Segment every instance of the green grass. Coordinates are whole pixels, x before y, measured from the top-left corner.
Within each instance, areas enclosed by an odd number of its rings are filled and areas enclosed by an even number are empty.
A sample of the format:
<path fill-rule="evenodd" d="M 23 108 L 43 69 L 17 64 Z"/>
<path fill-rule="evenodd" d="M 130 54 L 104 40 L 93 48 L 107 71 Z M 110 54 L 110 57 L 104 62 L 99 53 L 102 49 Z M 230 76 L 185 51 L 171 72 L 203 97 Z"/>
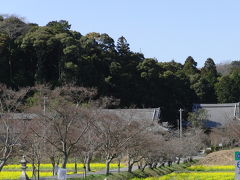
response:
<path fill-rule="evenodd" d="M 185 164 L 178 164 L 180 165 L 175 164 L 170 167 L 167 166 L 159 168 L 154 169 L 146 168 L 143 172 L 139 170 L 137 170 L 132 173 L 125 172 L 117 173 L 110 174 L 109 176 L 103 175 L 90 175 L 84 180 L 102 180 L 106 178 L 107 176 L 108 180 L 129 180 L 135 178 L 140 178 L 153 177 L 165 175 L 171 173 L 175 171 L 184 171 L 186 167 L 188 167 L 194 163 L 187 163 Z M 70 180 L 83 180 L 83 178 L 74 178 Z"/>
<path fill-rule="evenodd" d="M 135 178 L 131 180 L 234 180 L 234 177 L 235 173 L 233 172 L 194 172 L 176 173 L 175 172 L 164 176 L 156 177 L 150 177 L 145 179 L 139 178 Z"/>
<path fill-rule="evenodd" d="M 234 180 L 234 176 L 235 174 L 234 170 L 234 166 L 212 166 L 194 165 L 190 167 L 188 167 L 185 169 L 185 173 L 183 170 L 179 170 L 169 174 L 162 176 L 157 176 L 145 178 L 138 178 L 136 177 L 130 180 L 221 180 Z M 176 169 L 180 167 L 177 167 L 173 169 Z"/>

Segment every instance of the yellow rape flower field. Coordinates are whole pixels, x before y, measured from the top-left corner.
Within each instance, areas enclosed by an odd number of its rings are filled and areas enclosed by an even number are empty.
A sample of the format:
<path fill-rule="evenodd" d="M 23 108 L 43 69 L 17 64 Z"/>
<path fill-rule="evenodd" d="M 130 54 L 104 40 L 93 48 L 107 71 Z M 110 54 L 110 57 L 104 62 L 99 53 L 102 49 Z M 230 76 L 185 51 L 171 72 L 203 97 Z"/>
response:
<path fill-rule="evenodd" d="M 101 170 L 105 168 L 107 166 L 103 163 L 91 163 L 91 167 L 93 171 Z M 19 170 L 21 169 L 21 165 L 20 165 L 10 164 L 12 165 L 8 165 L 4 166 L 3 170 Z M 51 172 L 52 166 L 51 164 L 50 164 L 41 164 L 40 167 L 40 169 L 45 170 L 50 170 Z M 67 169 L 74 169 L 75 165 L 74 163 L 71 163 L 67 164 Z M 112 169 L 116 169 L 118 166 L 118 164 L 116 164 L 112 163 L 111 165 L 110 163 L 110 168 Z M 77 164 L 77 167 L 81 169 L 82 167 L 83 169 L 83 164 Z M 32 165 L 30 164 L 26 165 L 28 166 L 28 170 L 30 170 L 32 167 Z M 121 164 L 121 167 L 125 167 L 125 165 Z"/>
<path fill-rule="evenodd" d="M 2 180 L 6 180 L 19 179 L 21 174 L 21 172 L 19 171 L 3 171 L 1 172 L 0 173 L 0 179 Z M 41 172 L 40 175 L 42 177 L 50 176 L 53 174 L 50 172 Z M 32 172 L 27 172 L 27 175 L 30 177 L 32 177 Z"/>
<path fill-rule="evenodd" d="M 182 172 L 176 173 L 176 172 L 166 175 L 159 177 L 151 177 L 143 179 L 145 180 L 234 180 L 235 174 L 234 169 L 236 168 L 233 166 L 205 166 L 195 165 L 197 166 L 192 166 L 185 169 L 189 171 L 190 172 Z M 142 179 L 135 178 L 131 180 L 144 180 Z"/>
<path fill-rule="evenodd" d="M 192 171 L 234 171 L 235 169 L 235 167 L 233 166 L 212 166 L 214 165 L 210 166 L 212 165 L 207 166 L 199 165 L 195 165 L 197 166 L 192 166 L 185 169 Z"/>
<path fill-rule="evenodd" d="M 4 166 L 3 170 L 4 171 L 0 172 L 0 180 L 6 180 L 19 179 L 19 178 L 21 174 L 21 165 L 11 164 Z M 45 177 L 52 176 L 52 171 L 51 173 L 52 167 L 52 165 L 50 164 L 41 164 L 40 169 L 40 177 Z M 91 163 L 91 167 L 92 171 L 97 171 L 105 169 L 106 165 L 103 163 Z M 74 163 L 71 163 L 67 164 L 67 169 L 68 173 L 66 174 L 72 174 L 71 170 L 72 172 L 74 169 L 75 165 Z M 27 173 L 29 177 L 32 177 L 32 171 L 31 173 L 32 165 L 28 164 L 27 167 L 28 165 Z M 81 174 L 83 170 L 83 164 L 77 164 L 78 170 L 78 174 Z M 119 166 L 118 165 L 113 163 L 110 166 L 111 169 L 115 169 Z M 121 167 L 125 167 L 125 165 L 121 164 Z"/>
<path fill-rule="evenodd" d="M 235 173 L 233 172 L 190 172 L 188 173 L 172 173 L 168 175 L 163 176 L 158 178 L 152 177 L 154 178 L 147 178 L 144 180 L 234 180 L 234 177 Z"/>

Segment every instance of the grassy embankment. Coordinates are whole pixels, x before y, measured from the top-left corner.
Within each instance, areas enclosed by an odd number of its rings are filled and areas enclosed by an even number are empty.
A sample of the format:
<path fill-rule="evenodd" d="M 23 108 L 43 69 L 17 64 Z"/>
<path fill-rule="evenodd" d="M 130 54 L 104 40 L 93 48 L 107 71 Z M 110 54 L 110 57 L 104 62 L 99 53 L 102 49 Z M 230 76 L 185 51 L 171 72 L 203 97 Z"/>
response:
<path fill-rule="evenodd" d="M 143 172 L 139 170 L 137 170 L 132 173 L 125 172 L 117 173 L 110 174 L 109 176 L 103 175 L 90 175 L 84 180 L 102 180 L 106 178 L 106 176 L 108 180 L 129 180 L 135 178 L 143 178 L 161 176 L 171 173 L 175 171 L 183 171 L 188 167 L 192 165 L 194 163 L 187 163 L 183 164 L 178 164 L 180 165 L 175 164 L 170 167 L 167 166 L 159 168 L 154 169 L 146 168 Z M 83 180 L 83 178 L 74 178 L 70 180 Z"/>

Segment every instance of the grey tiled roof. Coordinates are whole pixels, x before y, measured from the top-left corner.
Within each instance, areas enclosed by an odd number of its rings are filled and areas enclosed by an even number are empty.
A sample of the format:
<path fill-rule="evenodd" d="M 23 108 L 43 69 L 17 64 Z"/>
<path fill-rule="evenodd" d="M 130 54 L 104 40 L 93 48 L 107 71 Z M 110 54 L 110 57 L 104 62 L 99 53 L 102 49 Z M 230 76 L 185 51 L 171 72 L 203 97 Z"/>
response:
<path fill-rule="evenodd" d="M 159 121 L 160 119 L 160 108 L 154 108 L 150 109 L 103 109 L 100 111 L 107 113 L 111 113 L 116 115 L 122 118 L 129 120 L 144 120 Z"/>
<path fill-rule="evenodd" d="M 5 114 L 0 114 L 0 117 L 5 118 L 16 120 L 18 119 L 29 120 L 36 118 L 37 116 L 36 114 L 28 113 L 3 113 Z"/>
<path fill-rule="evenodd" d="M 111 113 L 123 118 L 130 120 L 146 120 L 159 121 L 160 119 L 160 108 L 154 108 L 150 109 L 100 109 L 97 111 L 105 113 Z M 4 114 L 0 114 L 1 118 L 2 117 L 14 119 L 32 119 L 37 117 L 37 115 L 36 114 L 26 113 L 8 113 Z"/>
<path fill-rule="evenodd" d="M 154 125 L 150 128 L 152 132 L 153 131 L 160 131 L 164 132 L 169 131 L 169 129 L 164 127 L 159 124 L 161 111 L 160 108 L 150 108 L 148 109 L 103 109 L 99 111 L 101 112 L 114 114 L 122 118 L 127 120 L 138 121 L 152 121 Z"/>
<path fill-rule="evenodd" d="M 160 129 L 164 131 L 167 131 L 168 129 L 163 127 L 158 124 L 160 120 L 160 112 L 161 114 L 160 108 L 151 108 L 147 109 L 98 109 L 97 112 L 99 113 L 103 112 L 104 113 L 109 113 L 114 114 L 118 116 L 127 120 L 138 121 L 146 121 L 144 120 L 150 121 L 154 121 L 154 124 L 156 124 L 156 127 L 153 128 L 157 129 L 155 128 Z M 6 118 L 17 119 L 22 119 L 29 120 L 39 117 L 35 114 L 19 113 L 14 113 L 10 114 L 4 114 L 0 115 L 3 117 L 6 116 Z"/>
<path fill-rule="evenodd" d="M 193 111 L 195 111 L 199 109 L 203 109 L 206 110 L 208 118 L 207 119 L 205 125 L 208 127 L 213 127 L 225 125 L 227 123 L 231 120 L 235 119 L 235 117 L 239 118 L 239 103 L 227 103 L 223 104 L 194 104 L 193 107 Z"/>

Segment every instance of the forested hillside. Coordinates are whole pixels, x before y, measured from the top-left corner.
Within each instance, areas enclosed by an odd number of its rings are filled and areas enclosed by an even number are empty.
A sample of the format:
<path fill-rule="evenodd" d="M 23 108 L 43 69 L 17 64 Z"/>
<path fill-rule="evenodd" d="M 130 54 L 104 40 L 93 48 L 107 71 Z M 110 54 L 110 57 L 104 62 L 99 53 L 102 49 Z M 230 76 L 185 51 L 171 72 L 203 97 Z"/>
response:
<path fill-rule="evenodd" d="M 0 82 L 5 84 L 10 87 L 17 89 L 20 87 L 33 86 L 36 84 L 50 84 L 52 88 L 70 83 L 79 86 L 96 88 L 98 91 L 98 96 L 111 96 L 120 100 L 120 107 L 138 107 L 142 108 L 155 107 L 161 107 L 163 113 L 163 117 L 169 121 L 175 121 L 179 108 L 191 109 L 192 103 L 201 103 L 234 102 L 239 101 L 240 93 L 240 72 L 238 67 L 234 66 L 227 75 L 223 76 L 217 73 L 216 66 L 213 59 L 208 58 L 201 69 L 197 69 L 197 63 L 190 55 L 186 60 L 184 65 L 173 61 L 169 62 L 160 62 L 156 59 L 152 58 L 145 58 L 143 53 L 136 52 L 132 52 L 126 39 L 122 36 L 115 42 L 108 34 L 93 32 L 83 35 L 79 32 L 73 31 L 69 22 L 63 20 L 59 21 L 51 21 L 45 26 L 39 26 L 33 23 L 27 23 L 18 17 L 8 16 L 0 16 Z"/>

